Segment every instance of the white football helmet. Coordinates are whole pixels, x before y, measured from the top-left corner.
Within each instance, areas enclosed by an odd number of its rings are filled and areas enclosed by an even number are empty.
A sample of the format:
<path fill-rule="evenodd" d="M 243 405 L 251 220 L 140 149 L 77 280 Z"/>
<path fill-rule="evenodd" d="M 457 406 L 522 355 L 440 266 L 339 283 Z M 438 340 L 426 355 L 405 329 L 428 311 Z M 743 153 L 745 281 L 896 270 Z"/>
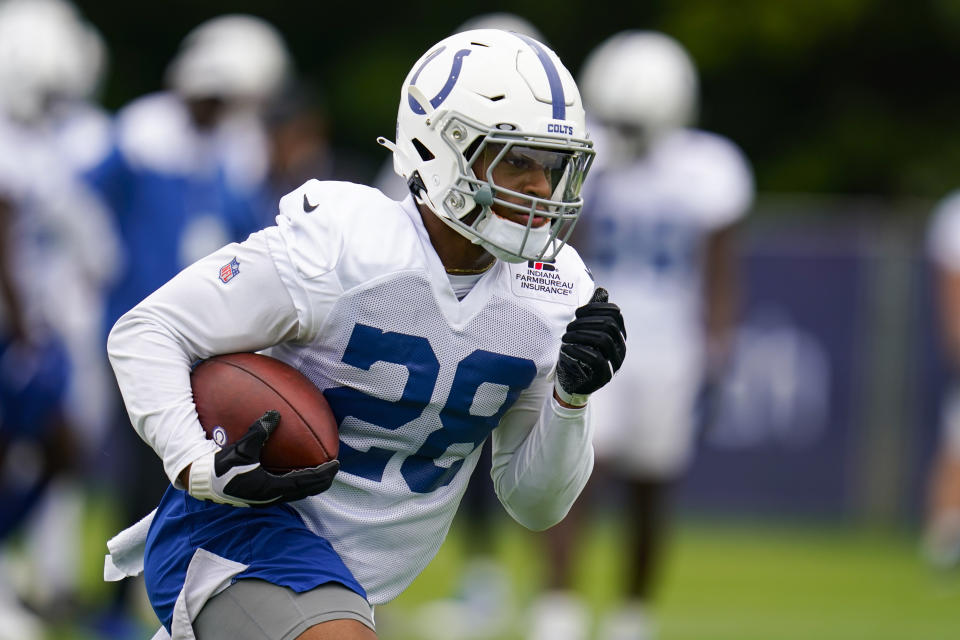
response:
<path fill-rule="evenodd" d="M 105 65 L 106 51 L 96 31 L 80 17 L 73 5 L 62 0 L 9 0 L 0 4 L 0 106 L 13 118 L 24 121 L 35 121 L 43 117 L 54 101 L 63 98 L 85 99 L 92 95 L 97 75 Z"/>
<path fill-rule="evenodd" d="M 588 55 L 579 78 L 585 102 L 591 114 L 599 123 L 616 131 L 612 138 L 631 141 L 641 149 L 654 139 L 671 130 L 692 124 L 696 116 L 698 96 L 698 81 L 695 65 L 685 49 L 674 39 L 664 34 L 651 31 L 625 31 L 608 38 Z"/>
<path fill-rule="evenodd" d="M 527 35 L 485 28 L 454 34 L 435 45 L 415 63 L 402 86 L 395 144 L 380 137 L 379 142 L 393 151 L 395 171 L 404 178 L 415 196 L 455 230 L 503 260 L 514 262 L 534 259 L 553 260 L 569 236 L 582 208 L 580 190 L 594 154 L 585 126 L 585 115 L 575 81 L 553 51 Z M 516 156 L 543 169 L 553 193 L 547 198 L 510 190 L 494 183 L 493 170 L 502 161 L 513 163 Z M 493 213 L 493 204 L 526 215 L 526 225 L 510 221 Z M 482 156 L 491 160 L 480 177 L 474 173 L 473 165 Z M 534 218 L 547 218 L 549 223 L 534 227 Z"/>
<path fill-rule="evenodd" d="M 71 95 L 79 99 L 91 99 L 98 95 L 106 78 L 110 62 L 110 53 L 102 34 L 92 24 L 80 24 L 81 33 L 79 46 L 83 49 L 80 57 L 82 65 L 73 81 L 69 84 L 68 91 Z"/>
<path fill-rule="evenodd" d="M 233 101 L 261 102 L 273 96 L 283 85 L 290 70 L 291 60 L 284 40 L 276 28 L 262 19 L 251 15 L 229 14 L 211 19 L 194 28 L 183 40 L 177 54 L 167 69 L 167 83 L 177 93 L 188 98 L 221 98 Z"/>

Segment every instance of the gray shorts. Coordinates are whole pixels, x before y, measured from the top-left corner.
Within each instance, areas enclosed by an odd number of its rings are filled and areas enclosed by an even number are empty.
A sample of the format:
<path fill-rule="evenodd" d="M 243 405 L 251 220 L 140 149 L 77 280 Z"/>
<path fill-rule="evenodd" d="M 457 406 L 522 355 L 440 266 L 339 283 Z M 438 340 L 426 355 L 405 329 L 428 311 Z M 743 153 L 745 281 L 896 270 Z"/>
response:
<path fill-rule="evenodd" d="M 375 631 L 372 608 L 363 597 L 338 583 L 329 583 L 302 593 L 258 579 L 241 579 L 208 601 L 194 621 L 194 631 L 198 640 L 292 640 L 315 624 L 334 620 L 349 619 L 358 621 Z"/>

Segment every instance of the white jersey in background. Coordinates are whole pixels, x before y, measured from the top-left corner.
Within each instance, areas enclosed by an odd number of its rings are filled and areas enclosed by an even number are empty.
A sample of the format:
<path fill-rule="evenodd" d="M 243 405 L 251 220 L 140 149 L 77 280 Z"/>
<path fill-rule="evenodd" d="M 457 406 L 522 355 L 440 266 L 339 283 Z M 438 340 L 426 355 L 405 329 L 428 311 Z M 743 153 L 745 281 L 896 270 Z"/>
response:
<path fill-rule="evenodd" d="M 627 165 L 598 165 L 585 184 L 587 204 L 576 243 L 599 284 L 608 289 L 628 320 L 629 357 L 615 378 L 592 401 L 597 418 L 597 453 L 622 463 L 624 471 L 658 476 L 677 472 L 688 458 L 693 428 L 693 402 L 701 380 L 705 356 L 702 283 L 704 251 L 709 235 L 740 220 L 751 206 L 754 193 L 752 171 L 740 150 L 726 138 L 699 130 L 681 129 L 656 139 L 646 155 Z M 597 133 L 598 159 L 603 159 L 603 130 Z"/>
<path fill-rule="evenodd" d="M 368 186 L 312 180 L 282 199 L 277 224 L 195 263 L 121 319 L 110 336 L 110 356 L 135 429 L 161 455 L 169 478 L 216 445 L 205 438 L 192 403 L 188 376 L 190 363 L 218 353 L 264 350 L 303 371 L 325 394 L 340 422 L 340 469 L 329 491 L 292 504 L 312 532 L 326 539 L 375 605 L 396 597 L 433 558 L 445 536 L 485 440 L 492 433 L 494 486 L 508 513 L 528 528 L 543 529 L 564 517 L 592 470 L 591 432 L 586 411 L 562 409 L 552 397 L 553 373 L 561 337 L 576 308 L 590 299 L 594 286 L 577 253 L 567 246 L 553 264 L 496 262 L 460 301 L 432 245 L 411 197 L 398 204 Z M 232 265 L 226 283 L 220 276 L 225 265 Z"/>
<path fill-rule="evenodd" d="M 65 156 L 55 131 L 44 125 L 28 126 L 0 117 L 0 195 L 11 202 L 13 209 L 10 246 L 0 248 L 11 269 L 30 329 L 37 338 L 51 331 L 65 344 L 76 375 L 70 377 L 67 401 L 67 410 L 72 423 L 83 431 L 86 442 L 96 442 L 103 435 L 104 421 L 112 384 L 103 350 L 102 303 L 103 292 L 115 275 L 121 259 L 119 244 L 104 204 L 75 174 L 75 168 Z M 0 332 L 7 318 L 0 299 Z"/>
<path fill-rule="evenodd" d="M 960 273 L 960 190 L 947 195 L 937 204 L 928 227 L 927 236 L 927 254 L 936 268 L 948 273 Z M 954 382 L 947 391 L 941 409 L 941 427 L 945 446 L 951 451 L 960 452 L 960 385 Z"/>
<path fill-rule="evenodd" d="M 939 202 L 933 213 L 928 229 L 927 242 L 927 252 L 934 263 L 951 271 L 960 271 L 960 190 L 949 194 Z"/>
<path fill-rule="evenodd" d="M 88 102 L 76 101 L 58 106 L 51 119 L 57 145 L 64 158 L 74 169 L 80 175 L 96 166 L 110 152 L 112 140 L 112 123 L 110 114 L 99 106 Z"/>

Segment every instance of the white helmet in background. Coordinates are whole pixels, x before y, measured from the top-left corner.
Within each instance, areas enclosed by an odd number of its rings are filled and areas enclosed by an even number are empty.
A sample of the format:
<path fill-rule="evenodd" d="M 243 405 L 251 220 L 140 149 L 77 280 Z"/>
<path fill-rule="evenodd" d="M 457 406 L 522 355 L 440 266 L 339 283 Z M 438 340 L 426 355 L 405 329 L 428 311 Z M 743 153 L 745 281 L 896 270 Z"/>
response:
<path fill-rule="evenodd" d="M 586 105 L 598 123 L 615 131 L 611 138 L 631 141 L 640 151 L 652 140 L 666 132 L 692 124 L 696 116 L 698 96 L 698 81 L 696 67 L 684 47 L 667 35 L 651 31 L 626 31 L 614 35 L 599 45 L 585 60 L 580 76 L 580 83 Z"/>
<path fill-rule="evenodd" d="M 80 45 L 84 51 L 81 57 L 83 64 L 71 85 L 71 93 L 74 97 L 82 99 L 90 99 L 97 95 L 101 88 L 106 77 L 109 65 L 109 51 L 102 35 L 93 25 L 81 24 L 81 40 Z"/>
<path fill-rule="evenodd" d="M 585 116 L 576 84 L 555 53 L 541 43 L 523 34 L 487 29 L 457 33 L 439 42 L 416 62 L 402 85 L 395 144 L 380 137 L 379 141 L 393 151 L 395 171 L 406 180 L 413 194 L 452 228 L 501 259 L 512 262 L 554 258 L 566 240 L 582 208 L 580 190 L 594 153 L 585 129 Z M 519 155 L 545 168 L 553 193 L 546 199 L 505 189 L 493 183 L 493 170 L 500 162 Z M 527 214 L 526 225 L 497 216 L 491 209 L 493 204 Z M 481 155 L 494 156 L 483 175 L 476 176 L 471 166 Z M 549 224 L 533 226 L 534 216 L 548 218 Z M 506 199 L 523 201 L 521 206 Z"/>
<path fill-rule="evenodd" d="M 34 121 L 42 118 L 55 100 L 65 98 L 85 99 L 91 96 L 105 65 L 106 49 L 96 30 L 82 20 L 72 4 L 61 0 L 8 0 L 0 5 L 0 106 L 13 118 L 24 121 Z"/>
<path fill-rule="evenodd" d="M 261 102 L 273 96 L 285 83 L 291 64 L 286 44 L 277 29 L 262 19 L 249 15 L 231 14 L 214 18 L 197 26 L 183 40 L 177 54 L 167 69 L 167 80 L 170 87 L 185 98 L 220 98 L 232 101 Z"/>

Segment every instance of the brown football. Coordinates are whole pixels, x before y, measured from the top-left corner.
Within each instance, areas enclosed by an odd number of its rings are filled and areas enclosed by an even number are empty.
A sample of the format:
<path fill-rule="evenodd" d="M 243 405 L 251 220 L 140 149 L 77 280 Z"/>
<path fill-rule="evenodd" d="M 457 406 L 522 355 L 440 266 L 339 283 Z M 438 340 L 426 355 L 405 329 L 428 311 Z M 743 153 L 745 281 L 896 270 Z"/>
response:
<path fill-rule="evenodd" d="M 254 353 L 237 353 L 211 357 L 195 366 L 191 374 L 193 396 L 200 422 L 207 434 L 221 446 L 234 442 L 246 434 L 250 426 L 268 410 L 277 410 L 282 418 L 263 449 L 261 462 L 267 470 L 278 473 L 315 466 L 336 458 L 339 440 L 336 419 L 320 390 L 298 370 L 277 359 Z"/>

